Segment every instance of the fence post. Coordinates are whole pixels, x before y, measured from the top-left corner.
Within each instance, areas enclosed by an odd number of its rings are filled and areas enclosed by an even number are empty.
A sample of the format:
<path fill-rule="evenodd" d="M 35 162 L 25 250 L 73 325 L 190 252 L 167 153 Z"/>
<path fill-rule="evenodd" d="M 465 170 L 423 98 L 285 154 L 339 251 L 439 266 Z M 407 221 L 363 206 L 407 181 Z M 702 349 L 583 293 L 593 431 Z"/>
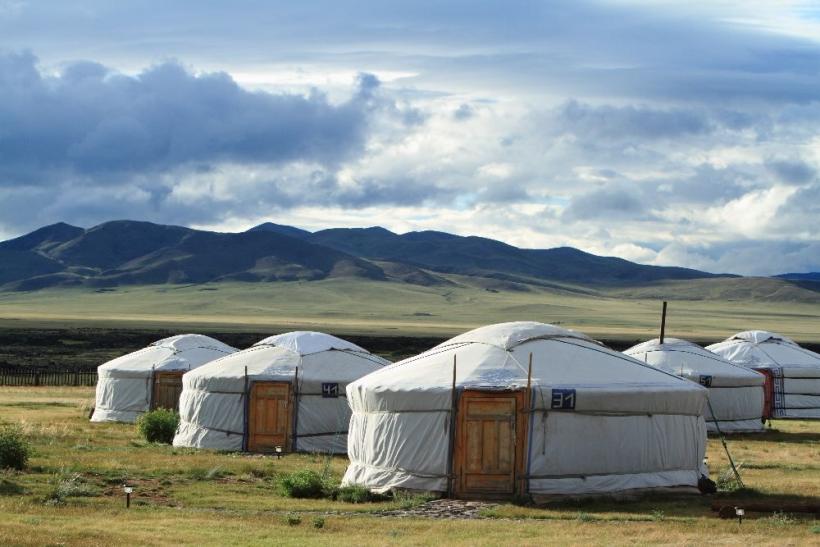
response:
<path fill-rule="evenodd" d="M 35 386 L 39 386 L 40 384 L 40 380 L 39 371 L 35 371 L 34 374 L 34 384 Z"/>

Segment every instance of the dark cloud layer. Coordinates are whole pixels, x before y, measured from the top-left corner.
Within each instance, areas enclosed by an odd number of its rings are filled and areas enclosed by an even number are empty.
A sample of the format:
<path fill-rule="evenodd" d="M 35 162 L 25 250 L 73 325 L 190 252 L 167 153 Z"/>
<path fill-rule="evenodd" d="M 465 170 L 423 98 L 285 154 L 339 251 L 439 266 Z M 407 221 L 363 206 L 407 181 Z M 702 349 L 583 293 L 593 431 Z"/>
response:
<path fill-rule="evenodd" d="M 642 220 L 652 218 L 650 211 L 642 199 L 637 195 L 636 188 L 614 185 L 595 190 L 578 196 L 573 199 L 563 212 L 562 219 L 571 221 L 618 219 Z"/>
<path fill-rule="evenodd" d="M 199 164 L 210 165 L 221 162 L 272 163 L 300 161 L 332 165 L 361 152 L 367 133 L 368 113 L 379 82 L 373 75 L 361 76 L 357 93 L 348 101 L 334 106 L 319 91 L 306 95 L 251 92 L 240 87 L 225 73 L 193 74 L 177 63 L 165 62 L 131 77 L 116 73 L 99 64 L 87 62 L 72 64 L 56 77 L 40 73 L 36 59 L 30 52 L 0 56 L 0 170 L 0 185 L 21 184 L 49 184 L 48 176 L 114 177 L 136 173 L 164 172 L 184 165 Z"/>
<path fill-rule="evenodd" d="M 557 119 L 566 132 L 582 135 L 587 138 L 614 140 L 673 138 L 696 134 L 706 133 L 712 130 L 714 124 L 705 115 L 691 109 L 662 109 L 630 106 L 618 107 L 608 105 L 594 106 L 573 100 L 568 102 L 557 111 Z"/>

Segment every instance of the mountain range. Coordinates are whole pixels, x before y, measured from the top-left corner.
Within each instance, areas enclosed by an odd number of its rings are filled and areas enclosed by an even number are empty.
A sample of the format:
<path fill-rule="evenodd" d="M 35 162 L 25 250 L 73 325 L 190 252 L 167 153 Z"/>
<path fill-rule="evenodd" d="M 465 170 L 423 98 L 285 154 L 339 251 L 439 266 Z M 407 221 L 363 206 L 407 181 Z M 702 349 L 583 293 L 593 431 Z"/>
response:
<path fill-rule="evenodd" d="M 714 274 L 686 268 L 641 265 L 620 258 L 596 256 L 574 248 L 522 249 L 487 238 L 426 231 L 397 234 L 380 227 L 362 228 L 335 228 L 314 232 L 268 222 L 241 233 L 222 233 L 122 219 L 86 229 L 62 223 L 47 226 L 20 237 L 0 243 L 0 290 L 35 290 L 49 287 L 70 286 L 104 287 L 169 283 L 186 284 L 227 281 L 266 282 L 302 280 L 307 281 L 344 277 L 422 285 L 445 285 L 453 282 L 453 276 L 467 276 L 488 289 L 528 290 L 529 286 L 577 290 L 586 287 L 626 288 L 683 280 L 743 279 L 729 274 Z M 808 274 L 785 274 L 773 282 L 820 292 L 820 273 Z"/>

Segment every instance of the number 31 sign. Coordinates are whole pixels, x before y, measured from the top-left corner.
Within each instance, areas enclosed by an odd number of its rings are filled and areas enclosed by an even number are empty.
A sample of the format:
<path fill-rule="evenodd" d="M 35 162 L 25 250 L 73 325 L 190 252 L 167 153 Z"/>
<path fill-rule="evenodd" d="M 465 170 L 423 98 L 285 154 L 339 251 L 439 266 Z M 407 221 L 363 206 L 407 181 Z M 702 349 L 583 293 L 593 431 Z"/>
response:
<path fill-rule="evenodd" d="M 551 409 L 571 410 L 575 410 L 576 396 L 576 389 L 552 389 L 551 404 Z"/>

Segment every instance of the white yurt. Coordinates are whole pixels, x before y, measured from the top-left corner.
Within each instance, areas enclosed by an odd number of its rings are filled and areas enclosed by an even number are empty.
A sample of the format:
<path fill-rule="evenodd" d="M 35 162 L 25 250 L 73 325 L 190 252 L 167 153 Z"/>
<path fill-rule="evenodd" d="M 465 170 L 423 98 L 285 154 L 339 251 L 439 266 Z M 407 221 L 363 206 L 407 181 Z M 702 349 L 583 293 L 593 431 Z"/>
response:
<path fill-rule="evenodd" d="M 347 444 L 347 431 L 350 413 L 344 392 L 347 384 L 390 363 L 350 342 L 323 333 L 299 331 L 269 337 L 248 348 L 186 374 L 183 379 L 183 390 L 180 400 L 180 422 L 173 445 L 235 451 L 269 452 L 312 451 L 344 454 Z"/>
<path fill-rule="evenodd" d="M 139 415 L 153 408 L 164 407 L 176 410 L 181 389 L 181 378 L 184 373 L 238 350 L 210 337 L 197 334 L 184 334 L 163 339 L 153 343 L 147 347 L 112 360 L 98 367 L 95 407 L 91 422 L 135 422 Z"/>
<path fill-rule="evenodd" d="M 675 338 L 665 338 L 663 343 L 655 339 L 636 345 L 624 353 L 663 371 L 680 376 L 708 388 L 710 406 L 706 412 L 707 431 L 728 433 L 739 432 L 758 432 L 764 430 L 764 387 L 765 377 L 759 373 L 732 363 L 692 342 Z"/>
<path fill-rule="evenodd" d="M 707 389 L 616 352 L 578 332 L 536 322 L 511 322 L 482 327 L 456 337 L 424 353 L 389 366 L 348 385 L 347 392 L 352 411 L 348 440 L 349 465 L 342 484 L 358 484 L 380 492 L 395 489 L 434 491 L 465 499 L 529 494 L 537 496 L 597 494 L 661 488 L 696 487 L 705 470 L 703 464 L 706 440 L 705 413 Z"/>
<path fill-rule="evenodd" d="M 711 351 L 736 364 L 762 372 L 768 376 L 769 413 L 772 418 L 820 419 L 820 355 L 804 348 L 785 336 L 765 331 L 746 331 L 734 335 L 724 341 L 707 347 Z"/>

